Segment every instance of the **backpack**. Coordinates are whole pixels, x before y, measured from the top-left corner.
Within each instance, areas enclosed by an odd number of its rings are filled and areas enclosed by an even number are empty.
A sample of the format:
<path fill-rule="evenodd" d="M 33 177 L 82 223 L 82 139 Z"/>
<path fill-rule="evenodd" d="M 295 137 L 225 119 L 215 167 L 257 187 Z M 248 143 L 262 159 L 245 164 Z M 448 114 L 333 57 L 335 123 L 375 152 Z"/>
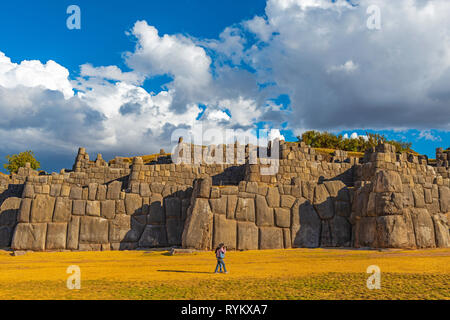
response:
<path fill-rule="evenodd" d="M 222 251 L 220 251 L 219 257 L 220 259 L 224 259 L 225 257 L 225 253 Z"/>

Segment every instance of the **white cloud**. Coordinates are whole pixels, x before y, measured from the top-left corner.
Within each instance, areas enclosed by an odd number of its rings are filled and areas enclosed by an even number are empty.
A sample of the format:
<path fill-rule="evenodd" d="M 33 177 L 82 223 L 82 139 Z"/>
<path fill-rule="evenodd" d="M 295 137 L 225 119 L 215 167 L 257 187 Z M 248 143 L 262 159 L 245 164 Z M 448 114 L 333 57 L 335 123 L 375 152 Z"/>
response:
<path fill-rule="evenodd" d="M 140 84 L 144 80 L 144 76 L 135 72 L 122 72 L 117 66 L 95 67 L 88 63 L 81 65 L 80 75 L 83 77 L 93 77 L 110 80 L 119 81 L 129 82 L 135 84 Z"/>
<path fill-rule="evenodd" d="M 431 141 L 442 141 L 442 138 L 438 136 L 432 135 L 434 134 L 430 131 L 432 130 L 422 130 L 424 131 L 420 131 L 418 138 L 419 139 L 423 139 Z"/>
<path fill-rule="evenodd" d="M 0 86 L 7 88 L 15 88 L 19 86 L 30 87 L 40 87 L 51 90 L 61 91 L 66 99 L 68 99 L 73 96 L 73 92 L 72 87 L 68 79 L 69 71 L 57 63 L 51 60 L 44 64 L 39 61 L 33 60 L 30 61 L 24 60 L 20 64 L 12 63 L 10 58 L 6 57 L 4 53 L 0 51 Z"/>

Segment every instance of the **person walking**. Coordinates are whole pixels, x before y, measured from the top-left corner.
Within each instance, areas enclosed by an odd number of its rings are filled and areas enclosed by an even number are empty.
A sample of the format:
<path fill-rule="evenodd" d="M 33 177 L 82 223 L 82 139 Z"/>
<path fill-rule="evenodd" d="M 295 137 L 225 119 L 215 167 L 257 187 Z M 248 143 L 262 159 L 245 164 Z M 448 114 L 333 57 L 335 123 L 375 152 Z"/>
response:
<path fill-rule="evenodd" d="M 215 273 L 219 273 L 219 268 L 221 273 L 223 272 L 226 273 L 226 274 L 229 272 L 227 272 L 224 260 L 226 251 L 226 248 L 224 244 L 222 243 L 216 248 L 215 252 L 217 260 L 217 264 L 216 266 Z M 223 271 L 222 270 L 223 267 Z"/>

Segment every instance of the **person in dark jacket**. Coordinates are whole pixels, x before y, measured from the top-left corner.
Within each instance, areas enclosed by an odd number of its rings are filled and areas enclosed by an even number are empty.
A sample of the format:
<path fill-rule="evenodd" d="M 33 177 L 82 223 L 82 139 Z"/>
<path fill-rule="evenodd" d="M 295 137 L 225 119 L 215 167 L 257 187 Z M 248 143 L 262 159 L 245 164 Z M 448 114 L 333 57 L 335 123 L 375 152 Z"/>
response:
<path fill-rule="evenodd" d="M 217 264 L 216 266 L 215 273 L 219 273 L 219 268 L 220 270 L 220 272 L 228 273 L 226 269 L 225 263 L 224 261 L 226 250 L 226 248 L 224 244 L 222 243 L 216 248 L 215 252 L 217 260 Z M 223 272 L 222 270 L 223 267 Z"/>

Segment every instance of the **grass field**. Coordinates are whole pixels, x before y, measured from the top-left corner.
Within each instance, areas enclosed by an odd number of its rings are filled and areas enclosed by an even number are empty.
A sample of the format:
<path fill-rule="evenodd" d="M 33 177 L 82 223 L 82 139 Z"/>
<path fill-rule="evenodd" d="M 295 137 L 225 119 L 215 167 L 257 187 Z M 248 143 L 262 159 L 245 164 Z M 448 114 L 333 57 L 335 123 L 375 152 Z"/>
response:
<path fill-rule="evenodd" d="M 330 249 L 294 249 L 286 250 L 227 252 L 226 263 L 230 274 L 214 274 L 215 261 L 214 254 L 209 252 L 170 256 L 167 252 L 78 252 L 56 253 L 31 253 L 15 257 L 4 251 L 0 252 L 0 299 L 450 299 L 450 249 L 407 251 L 373 251 Z M 381 290 L 369 290 L 365 284 L 370 275 L 365 272 L 369 265 L 378 265 L 381 270 Z M 68 290 L 66 284 L 69 275 L 65 272 L 70 265 L 78 265 L 81 270 L 81 290 Z"/>

